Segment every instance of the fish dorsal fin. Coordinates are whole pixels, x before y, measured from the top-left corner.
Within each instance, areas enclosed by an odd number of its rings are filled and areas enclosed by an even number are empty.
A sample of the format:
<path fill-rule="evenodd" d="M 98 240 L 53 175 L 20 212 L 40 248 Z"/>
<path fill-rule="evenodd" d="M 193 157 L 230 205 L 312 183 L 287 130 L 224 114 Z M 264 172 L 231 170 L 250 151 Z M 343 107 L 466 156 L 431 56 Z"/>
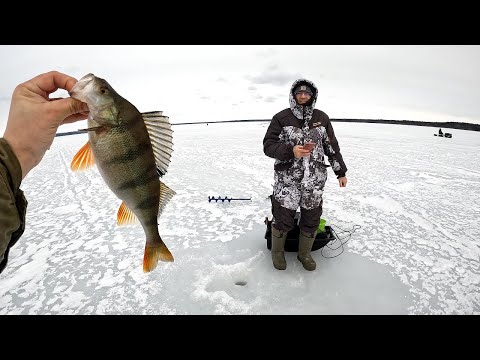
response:
<path fill-rule="evenodd" d="M 162 176 L 166 174 L 170 161 L 171 155 L 173 148 L 172 136 L 173 132 L 168 116 L 162 115 L 163 111 L 156 111 L 152 112 L 145 112 L 141 114 L 143 118 L 149 135 L 155 156 L 155 160 L 159 175 Z"/>
<path fill-rule="evenodd" d="M 161 181 L 159 181 L 160 183 L 160 192 L 159 209 L 158 216 L 160 216 L 160 215 L 167 204 L 173 197 L 176 193 Z"/>
<path fill-rule="evenodd" d="M 85 170 L 93 166 L 95 162 L 94 159 L 91 146 L 89 140 L 77 153 L 72 160 L 71 164 L 71 168 L 74 172 L 76 171 L 80 171 Z"/>
<path fill-rule="evenodd" d="M 134 213 L 126 206 L 125 202 L 122 201 L 117 213 L 117 223 L 119 226 L 128 225 L 136 223 L 138 219 Z"/>

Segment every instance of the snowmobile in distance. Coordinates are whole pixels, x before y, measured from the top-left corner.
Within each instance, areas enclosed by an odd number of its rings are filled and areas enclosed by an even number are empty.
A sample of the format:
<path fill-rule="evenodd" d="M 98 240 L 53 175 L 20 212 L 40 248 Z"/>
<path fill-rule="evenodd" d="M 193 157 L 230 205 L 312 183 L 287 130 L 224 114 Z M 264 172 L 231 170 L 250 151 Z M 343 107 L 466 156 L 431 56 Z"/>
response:
<path fill-rule="evenodd" d="M 435 136 L 441 137 L 452 138 L 452 134 L 450 133 L 443 133 L 440 127 L 438 134 L 434 134 L 434 136 Z"/>

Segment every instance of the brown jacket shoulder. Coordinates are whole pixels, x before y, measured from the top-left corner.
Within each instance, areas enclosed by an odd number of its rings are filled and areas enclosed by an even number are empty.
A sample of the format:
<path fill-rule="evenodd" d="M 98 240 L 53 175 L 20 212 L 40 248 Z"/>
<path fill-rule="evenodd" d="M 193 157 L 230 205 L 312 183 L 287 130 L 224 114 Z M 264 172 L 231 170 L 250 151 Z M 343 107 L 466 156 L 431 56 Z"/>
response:
<path fill-rule="evenodd" d="M 290 108 L 287 108 L 274 115 L 272 120 L 276 121 L 283 127 L 288 126 L 292 126 L 301 128 L 303 125 L 303 120 L 300 120 L 295 117 Z M 313 110 L 312 118 L 310 121 L 310 127 L 314 123 L 320 123 L 324 126 L 330 121 L 328 116 L 324 111 L 317 109 Z"/>
<path fill-rule="evenodd" d="M 17 241 L 24 232 L 25 226 L 26 209 L 28 204 L 23 192 L 20 188 L 22 178 L 21 167 L 16 156 L 5 139 L 0 138 L 0 272 L 3 271 L 7 263 L 9 250 Z"/>

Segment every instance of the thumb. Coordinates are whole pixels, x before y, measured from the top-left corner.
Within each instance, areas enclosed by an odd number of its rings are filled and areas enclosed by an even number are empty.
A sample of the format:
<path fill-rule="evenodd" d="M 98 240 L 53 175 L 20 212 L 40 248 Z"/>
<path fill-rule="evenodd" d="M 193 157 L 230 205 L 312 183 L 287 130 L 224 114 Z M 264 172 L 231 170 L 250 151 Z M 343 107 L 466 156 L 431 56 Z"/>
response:
<path fill-rule="evenodd" d="M 84 103 L 79 100 L 72 98 L 66 98 L 62 99 L 54 99 L 56 100 L 49 103 L 50 105 L 58 116 L 61 117 L 61 121 L 70 116 L 76 114 L 89 111 L 88 104 Z"/>

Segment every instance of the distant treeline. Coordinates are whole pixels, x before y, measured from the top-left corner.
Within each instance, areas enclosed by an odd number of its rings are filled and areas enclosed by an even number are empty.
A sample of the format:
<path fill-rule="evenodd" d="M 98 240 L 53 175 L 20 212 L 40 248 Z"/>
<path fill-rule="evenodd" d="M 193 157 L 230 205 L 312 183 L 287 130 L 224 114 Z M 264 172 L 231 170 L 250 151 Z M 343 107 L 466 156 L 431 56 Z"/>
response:
<path fill-rule="evenodd" d="M 474 131 L 480 131 L 480 124 L 475 124 L 459 122 L 425 122 L 421 121 L 401 120 L 386 120 L 378 119 L 380 120 L 368 119 L 331 119 L 332 121 L 345 122 L 370 123 L 398 124 L 403 125 L 423 126 L 443 128 L 447 128 L 467 130 Z"/>
<path fill-rule="evenodd" d="M 475 124 L 459 122 L 425 122 L 421 121 L 401 120 L 394 120 L 372 119 L 349 119 L 331 118 L 331 121 L 336 122 L 368 123 L 398 124 L 403 125 L 426 126 L 430 127 L 447 128 L 467 130 L 476 131 L 480 131 L 480 124 Z M 237 122 L 270 122 L 272 119 L 261 119 L 257 120 L 230 120 L 210 122 L 191 122 L 172 124 L 173 125 L 180 125 L 203 124 L 214 123 Z"/>
<path fill-rule="evenodd" d="M 331 118 L 331 122 L 341 122 L 364 123 L 371 123 L 394 124 L 404 125 L 423 126 L 441 128 L 446 128 L 467 130 L 474 131 L 480 131 L 480 124 L 475 124 L 459 122 L 429 122 L 405 120 L 394 120 L 372 119 L 343 119 Z M 196 122 L 172 123 L 172 125 L 188 125 L 209 124 L 218 123 L 241 122 L 270 122 L 272 119 L 251 119 L 249 120 L 229 120 L 206 122 L 208 121 Z M 88 132 L 85 130 L 74 131 L 61 133 L 57 133 L 56 136 L 62 136 L 78 134 Z"/>

